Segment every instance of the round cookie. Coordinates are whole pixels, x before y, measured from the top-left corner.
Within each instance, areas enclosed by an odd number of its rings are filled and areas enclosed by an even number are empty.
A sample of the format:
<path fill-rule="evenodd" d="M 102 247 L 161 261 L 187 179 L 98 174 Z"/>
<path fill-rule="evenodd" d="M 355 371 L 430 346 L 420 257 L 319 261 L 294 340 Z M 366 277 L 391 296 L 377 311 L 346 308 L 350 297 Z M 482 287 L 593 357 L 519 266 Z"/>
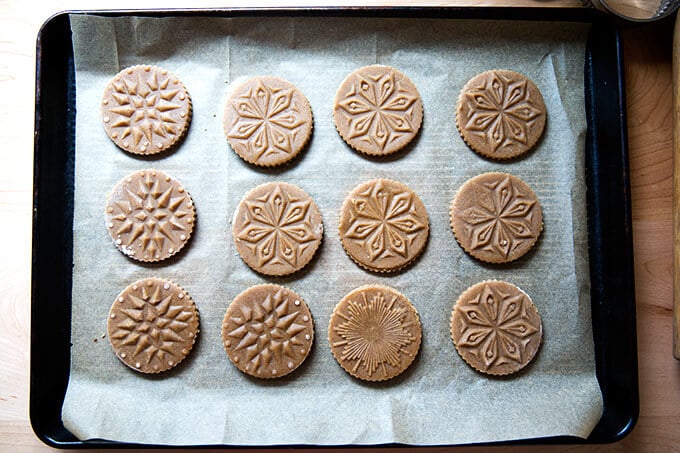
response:
<path fill-rule="evenodd" d="M 308 306 L 298 294 L 284 287 L 273 284 L 264 284 L 251 287 L 238 295 L 228 307 L 222 325 L 222 341 L 229 358 L 238 369 L 245 373 L 258 378 L 276 378 L 289 374 L 301 365 L 309 354 L 313 341 L 314 332 L 312 316 Z"/>
<path fill-rule="evenodd" d="M 195 304 L 186 291 L 170 281 L 154 277 L 136 281 L 124 289 L 116 298 L 109 312 L 108 325 L 108 335 L 110 343 L 117 357 L 126 365 L 136 371 L 144 373 L 158 373 L 173 368 L 187 356 L 192 348 L 199 330 L 199 316 Z"/>
<path fill-rule="evenodd" d="M 332 352 L 336 360 L 345 371 L 356 378 L 368 381 L 382 381 L 393 378 L 407 369 L 414 360 L 419 350 L 422 336 L 420 321 L 416 309 L 404 295 L 390 287 L 382 285 L 365 285 L 350 292 L 336 305 L 330 320 L 328 334 Z"/>
<path fill-rule="evenodd" d="M 272 182 L 258 186 L 247 193 L 240 202 L 235 212 L 232 224 L 232 233 L 237 251 L 245 263 L 254 270 L 266 275 L 281 276 L 296 272 L 309 263 L 319 246 L 323 235 L 323 225 L 320 212 L 310 196 L 303 190 L 294 185 L 282 182 Z"/>
<path fill-rule="evenodd" d="M 417 135 L 423 121 L 423 106 L 417 88 L 407 76 L 395 68 L 381 65 L 374 65 L 361 68 L 349 74 L 340 85 L 335 98 L 333 116 L 336 128 L 343 139 L 353 149 L 372 156 L 385 156 L 401 150 Z"/>
<path fill-rule="evenodd" d="M 359 185 L 351 191 L 344 201 L 341 209 L 339 223 L 339 235 L 343 246 L 348 255 L 359 265 L 369 270 L 377 272 L 390 272 L 399 270 L 413 262 L 423 251 L 429 237 L 429 224 L 426 210 L 420 198 L 406 185 L 397 181 L 386 179 L 374 179 Z"/>
<path fill-rule="evenodd" d="M 459 96 L 456 111 L 456 125 L 464 141 L 475 151 L 485 157 L 502 160 L 514 158 L 524 154 L 533 148 L 543 133 L 547 112 L 543 97 L 534 83 L 523 75 L 512 71 L 504 70 L 491 70 L 473 77 L 463 88 Z"/>
<path fill-rule="evenodd" d="M 288 162 L 298 155 L 308 142 L 311 136 L 313 124 L 311 106 L 302 92 L 289 82 L 278 77 L 260 76 L 249 79 L 231 92 L 226 104 L 223 123 L 225 135 L 230 146 L 245 161 L 258 166 L 269 167 L 280 165 Z"/>
<path fill-rule="evenodd" d="M 460 187 L 454 198 L 450 210 L 450 224 L 456 239 L 466 252 L 479 260 L 490 263 L 506 263 L 518 259 L 529 251 L 536 242 L 543 228 L 543 219 L 541 205 L 535 194 L 527 184 L 519 178 L 509 174 L 497 172 L 490 172 L 473 177 Z"/>
<path fill-rule="evenodd" d="M 109 234 L 120 251 L 129 257 L 139 261 L 152 262 L 164 260 L 175 254 L 185 246 L 191 236 L 195 222 L 195 209 L 190 195 L 177 180 L 159 170 L 147 169 L 130 174 L 119 182 L 108 197 L 105 213 L 106 226 Z"/>
<path fill-rule="evenodd" d="M 152 155 L 175 147 L 188 131 L 192 113 L 192 104 L 189 94 L 179 79 L 165 69 L 148 65 L 130 66 L 118 73 L 105 88 L 102 100 L 101 112 L 104 129 L 114 143 L 123 150 L 135 154 Z"/>
<path fill-rule="evenodd" d="M 514 373 L 525 367 L 535 356 L 542 342 L 542 325 L 541 318 L 535 306 L 528 295 L 516 286 L 504 281 L 483 281 L 472 286 L 462 293 L 456 303 L 452 312 L 450 324 L 452 340 L 460 356 L 473 368 L 480 372 L 492 375 L 506 375 Z"/>

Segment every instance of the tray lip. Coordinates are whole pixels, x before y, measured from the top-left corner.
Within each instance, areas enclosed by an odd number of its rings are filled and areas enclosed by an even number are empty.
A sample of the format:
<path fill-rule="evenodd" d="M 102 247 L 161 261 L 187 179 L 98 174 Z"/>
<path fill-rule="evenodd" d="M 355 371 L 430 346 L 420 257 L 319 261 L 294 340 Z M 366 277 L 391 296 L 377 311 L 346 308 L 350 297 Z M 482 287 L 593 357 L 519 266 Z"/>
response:
<path fill-rule="evenodd" d="M 38 230 L 40 226 L 40 174 L 39 149 L 41 145 L 41 73 L 42 51 L 46 34 L 60 21 L 68 20 L 71 15 L 94 15 L 108 17 L 134 16 L 155 17 L 197 16 L 218 17 L 337 17 L 456 19 L 545 22 L 605 23 L 613 29 L 616 48 L 617 93 L 619 114 L 618 129 L 621 158 L 625 225 L 624 272 L 630 279 L 630 285 L 627 289 L 632 290 L 627 299 L 629 314 L 628 325 L 632 321 L 632 347 L 628 345 L 629 352 L 633 353 L 634 369 L 629 370 L 635 386 L 630 397 L 633 406 L 627 414 L 625 423 L 619 426 L 604 439 L 595 440 L 564 436 L 469 444 L 468 445 L 563 444 L 609 443 L 618 441 L 631 432 L 637 421 L 639 410 L 639 392 L 637 380 L 637 354 L 635 322 L 635 305 L 632 262 L 632 239 L 627 136 L 625 111 L 625 92 L 620 31 L 614 19 L 589 8 L 486 7 L 400 6 L 396 7 L 352 6 L 332 7 L 257 7 L 145 9 L 67 10 L 56 13 L 45 21 L 38 32 L 36 44 L 36 92 L 34 164 L 31 317 L 30 423 L 37 437 L 47 445 L 58 448 L 177 448 L 177 446 L 126 443 L 97 439 L 69 441 L 59 439 L 37 423 L 38 411 L 34 396 L 38 382 L 34 372 L 35 364 L 41 352 L 37 346 L 39 334 L 35 329 L 36 321 L 40 317 L 36 271 L 41 261 Z M 266 448 L 313 447 L 317 448 L 364 447 L 363 445 L 322 446 L 306 445 L 274 445 Z M 244 448 L 236 445 L 216 444 L 190 447 L 195 448 Z M 371 447 L 402 447 L 410 445 L 394 444 L 376 444 Z M 602 390 L 602 384 L 599 367 L 596 362 L 598 381 Z M 603 393 L 604 411 L 607 411 L 607 401 Z M 58 423 L 64 426 L 60 415 Z M 605 418 L 604 412 L 598 426 Z"/>

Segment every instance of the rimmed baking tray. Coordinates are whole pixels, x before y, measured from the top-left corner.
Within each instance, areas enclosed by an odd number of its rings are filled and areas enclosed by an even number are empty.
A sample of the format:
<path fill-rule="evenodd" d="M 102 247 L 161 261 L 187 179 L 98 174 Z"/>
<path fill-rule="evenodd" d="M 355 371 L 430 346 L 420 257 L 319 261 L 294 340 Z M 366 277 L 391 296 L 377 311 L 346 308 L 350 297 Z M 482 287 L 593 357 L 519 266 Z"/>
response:
<path fill-rule="evenodd" d="M 63 426 L 61 411 L 69 375 L 70 351 L 73 230 L 73 194 L 75 143 L 75 105 L 74 66 L 69 14 L 94 14 L 113 17 L 131 15 L 162 17 L 192 15 L 223 17 L 254 16 L 325 16 L 526 20 L 592 23 L 584 64 L 585 97 L 587 122 L 586 153 L 586 174 L 592 314 L 597 376 L 602 390 L 604 406 L 602 417 L 588 438 L 556 437 L 518 441 L 524 443 L 604 443 L 617 441 L 632 430 L 638 415 L 637 363 L 631 220 L 622 54 L 620 37 L 615 23 L 599 13 L 585 10 L 479 8 L 475 9 L 439 8 L 335 9 L 329 9 L 124 11 L 61 13 L 48 20 L 39 33 L 37 47 L 34 191 L 30 419 L 37 436 L 48 445 L 62 448 L 129 447 L 133 445 L 99 440 L 80 441 Z"/>

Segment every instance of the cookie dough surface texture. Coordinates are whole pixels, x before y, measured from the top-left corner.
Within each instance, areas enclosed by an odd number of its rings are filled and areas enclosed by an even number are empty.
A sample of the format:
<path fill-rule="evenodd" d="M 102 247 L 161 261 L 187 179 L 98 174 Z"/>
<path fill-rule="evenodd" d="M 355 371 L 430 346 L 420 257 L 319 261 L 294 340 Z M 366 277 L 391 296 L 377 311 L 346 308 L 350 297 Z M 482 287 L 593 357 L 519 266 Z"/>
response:
<path fill-rule="evenodd" d="M 136 371 L 149 374 L 163 372 L 174 367 L 187 357 L 193 346 L 199 331 L 199 316 L 195 304 L 187 292 L 173 282 L 158 278 L 147 278 L 133 283 L 124 289 L 116 298 L 110 310 L 108 320 L 108 337 L 115 354 L 124 364 Z"/>
<path fill-rule="evenodd" d="M 171 149 L 177 146 L 187 133 L 192 115 L 192 102 L 186 89 L 178 78 L 165 69 L 149 65 L 139 65 L 125 68 L 115 76 L 105 88 L 102 99 L 101 114 L 105 131 L 114 143 L 123 150 L 135 154 L 150 155 Z"/>
<path fill-rule="evenodd" d="M 412 81 L 400 71 L 392 67 L 380 65 L 374 65 L 361 68 L 349 74 L 340 85 L 335 98 L 333 116 L 336 128 L 343 140 L 352 148 L 368 155 L 381 156 L 392 154 L 402 149 L 411 142 L 418 133 L 423 120 L 423 106 L 418 90 Z"/>
<path fill-rule="evenodd" d="M 523 75 L 513 71 L 503 70 L 492 70 L 480 74 L 472 78 L 463 88 L 459 96 L 456 111 L 456 125 L 462 137 L 472 150 L 488 158 L 502 160 L 515 158 L 526 153 L 534 147 L 543 133 L 546 121 L 547 111 L 541 92 L 533 82 Z"/>
<path fill-rule="evenodd" d="M 336 360 L 345 371 L 356 378 L 368 381 L 384 381 L 399 375 L 411 365 L 419 351 L 422 335 L 419 317 L 415 308 L 405 296 L 393 288 L 382 285 L 366 285 L 353 290 L 338 303 L 331 316 L 328 333 L 332 352 Z"/>
<path fill-rule="evenodd" d="M 313 123 L 310 103 L 301 91 L 291 83 L 281 78 L 269 76 L 259 76 L 251 78 L 231 91 L 225 107 L 223 126 L 227 141 L 237 155 L 250 164 L 266 167 L 271 167 L 284 164 L 296 157 L 309 141 L 312 131 Z"/>
<path fill-rule="evenodd" d="M 307 305 L 301 297 L 290 289 L 274 284 L 265 284 L 252 287 L 239 294 L 228 307 L 222 323 L 222 340 L 229 359 L 241 371 L 249 375 L 260 378 L 277 378 L 291 373 L 302 364 L 307 357 L 312 346 L 314 334 L 312 315 Z"/>
<path fill-rule="evenodd" d="M 186 245 L 193 231 L 195 220 L 195 209 L 190 195 L 178 181 L 162 171 L 150 169 L 133 173 L 122 179 L 113 189 L 108 198 L 105 210 L 106 227 L 117 248 L 125 255 L 136 260 L 146 262 L 155 262 L 164 260 L 174 255 Z"/>
<path fill-rule="evenodd" d="M 280 276 L 291 274 L 301 269 L 308 264 L 316 252 L 321 242 L 323 234 L 323 225 L 320 212 L 312 199 L 305 191 L 294 185 L 283 182 L 271 182 L 256 187 L 247 193 L 240 202 L 235 212 L 232 224 L 232 233 L 236 248 L 243 261 L 254 270 L 265 275 Z"/>
<path fill-rule="evenodd" d="M 490 263 L 507 263 L 522 257 L 534 246 L 543 228 L 543 218 L 541 204 L 533 191 L 521 178 L 505 173 L 491 172 L 473 177 L 461 186 L 453 199 L 450 210 L 450 224 L 456 239 L 466 252 L 479 260 Z"/>
<path fill-rule="evenodd" d="M 341 208 L 339 224 L 339 235 L 343 246 L 348 255 L 359 265 L 374 272 L 390 272 L 399 270 L 410 264 L 424 251 L 429 235 L 429 222 L 425 207 L 416 193 L 403 183 L 387 179 L 374 179 L 361 184 L 353 189 L 346 198 Z"/>
<path fill-rule="evenodd" d="M 452 339 L 459 354 L 471 367 L 480 372 L 492 375 L 507 375 L 519 371 L 533 360 L 542 342 L 542 321 L 537 309 L 527 294 L 516 286 L 504 281 L 485 281 L 474 285 L 461 294 L 453 309 L 450 324 Z"/>

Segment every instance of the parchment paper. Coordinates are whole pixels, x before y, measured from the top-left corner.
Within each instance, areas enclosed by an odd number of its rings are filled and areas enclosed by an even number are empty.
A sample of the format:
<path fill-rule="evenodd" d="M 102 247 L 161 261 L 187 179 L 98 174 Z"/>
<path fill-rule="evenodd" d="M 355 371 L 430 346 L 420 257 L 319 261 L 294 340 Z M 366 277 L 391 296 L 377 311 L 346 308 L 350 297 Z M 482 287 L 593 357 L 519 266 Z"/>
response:
<path fill-rule="evenodd" d="M 407 19 L 324 18 L 109 18 L 75 15 L 71 17 L 76 61 L 77 137 L 75 189 L 72 348 L 71 375 L 62 415 L 66 427 L 81 439 L 95 438 L 155 444 L 376 444 L 392 442 L 433 445 L 564 435 L 587 436 L 601 416 L 602 400 L 595 374 L 590 311 L 584 173 L 585 133 L 583 71 L 587 27 L 579 24 Z M 402 376 L 379 385 L 363 383 L 347 375 L 332 358 L 326 334 L 332 308 L 350 290 L 367 282 L 391 285 L 409 297 L 420 313 L 424 336 L 419 358 Z M 303 366 L 284 380 L 262 381 L 246 377 L 229 362 L 220 340 L 220 324 L 228 303 L 246 287 L 270 281 L 286 285 L 305 298 L 315 318 L 315 347 Z M 452 305 L 463 290 L 482 279 L 506 279 L 527 291 L 543 317 L 545 341 L 533 364 L 511 378 L 489 378 L 469 368 L 456 353 L 448 331 Z M 158 376 L 141 376 L 119 362 L 105 337 L 107 313 L 116 295 L 132 281 L 149 276 L 167 277 L 184 287 L 195 300 L 201 315 L 201 331 L 195 349 L 179 368 Z M 424 255 L 404 272 L 384 276 L 363 271 L 344 254 L 337 233 L 338 211 L 346 194 L 356 185 L 374 176 L 402 180 L 417 192 L 428 210 L 432 233 Z M 274 180 L 294 182 L 313 196 L 324 217 L 325 237 L 316 257 L 305 270 L 289 278 L 265 278 L 253 272 L 238 258 L 232 241 L 230 220 L 241 196 L 255 185 Z M 514 265 L 482 265 L 464 253 L 449 229 L 448 208 L 456 189 L 473 175 L 493 170 L 510 172 L 524 179 L 535 190 L 544 208 L 545 229 L 534 250 Z M 142 63 L 157 64 L 177 74 L 193 96 L 194 114 L 188 137 L 175 152 L 155 158 L 136 158 L 118 149 L 105 135 L 99 113 L 102 91 L 112 76 L 125 66 Z M 193 238 L 176 260 L 158 265 L 142 265 L 121 255 L 106 234 L 103 213 L 107 192 L 127 173 L 152 167 L 166 171 L 181 181 L 195 200 L 198 220 Z M 228 146 L 222 131 L 222 113 L 228 88 L 239 79 L 257 75 L 277 75 L 294 83 L 309 98 L 314 114 L 314 136 L 302 157 L 283 169 L 264 171 L 243 163 Z M 545 98 L 549 116 L 543 140 L 528 157 L 509 163 L 491 163 L 467 149 L 454 125 L 455 103 L 461 87 L 475 74 L 494 67 L 523 72 L 537 84 Z M 377 63 L 395 66 L 409 76 L 422 95 L 425 115 L 422 131 L 407 151 L 389 159 L 370 159 L 350 150 L 334 129 L 331 111 L 336 89 L 347 74 L 359 67 Z"/>

